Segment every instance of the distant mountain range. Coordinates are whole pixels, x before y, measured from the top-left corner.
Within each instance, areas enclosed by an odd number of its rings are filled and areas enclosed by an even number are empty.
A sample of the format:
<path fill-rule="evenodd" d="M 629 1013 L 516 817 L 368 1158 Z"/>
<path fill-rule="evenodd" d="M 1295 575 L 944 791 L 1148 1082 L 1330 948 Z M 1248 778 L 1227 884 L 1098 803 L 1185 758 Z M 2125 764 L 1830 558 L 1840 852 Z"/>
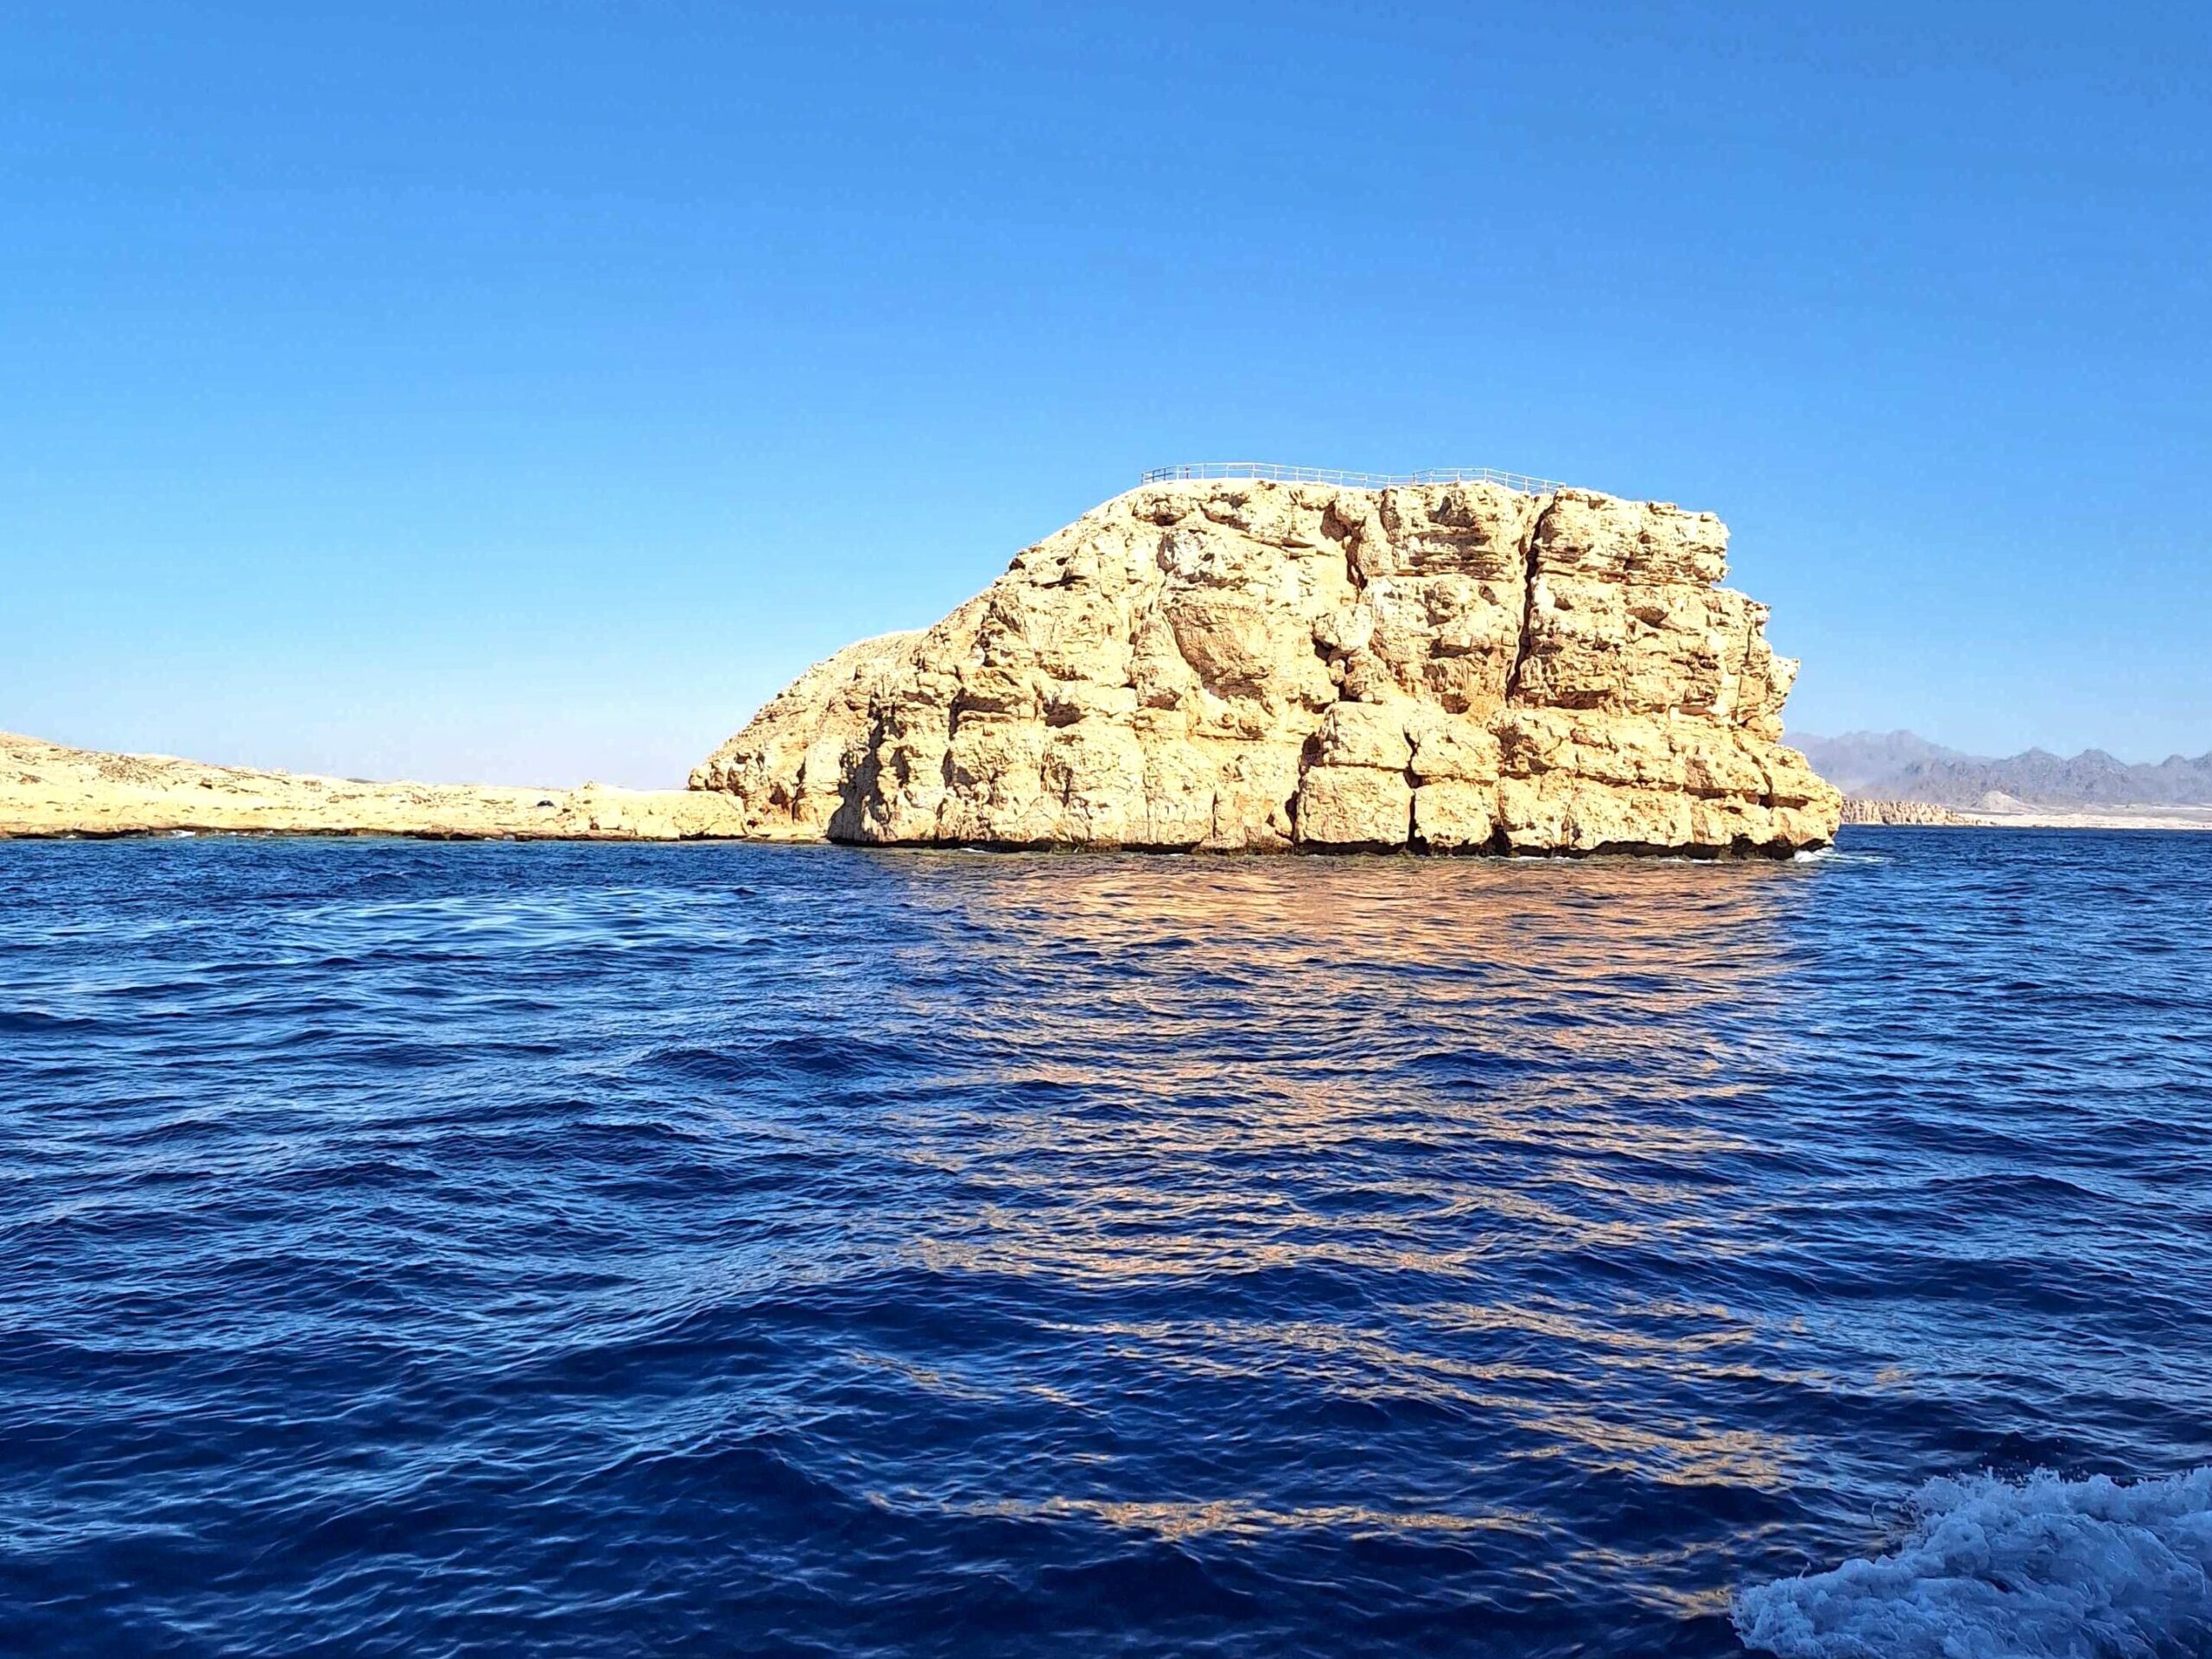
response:
<path fill-rule="evenodd" d="M 1910 731 L 1884 733 L 1853 732 L 1833 738 L 1792 733 L 1784 740 L 1802 750 L 1820 773 L 1847 795 L 1865 798 L 1916 800 L 1959 808 L 2005 804 L 1986 800 L 1993 794 L 2040 807 L 2212 804 L 2212 752 L 2193 758 L 2175 755 L 2158 763 L 2129 764 L 2095 748 L 2066 758 L 2037 747 L 2003 760 L 1974 755 L 1934 744 Z"/>

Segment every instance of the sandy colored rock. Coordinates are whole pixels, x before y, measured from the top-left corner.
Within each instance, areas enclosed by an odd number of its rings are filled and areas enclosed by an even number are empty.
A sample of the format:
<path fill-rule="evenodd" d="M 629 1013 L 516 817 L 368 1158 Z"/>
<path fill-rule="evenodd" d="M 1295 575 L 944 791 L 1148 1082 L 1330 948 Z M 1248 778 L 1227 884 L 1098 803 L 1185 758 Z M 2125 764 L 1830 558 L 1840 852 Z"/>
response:
<path fill-rule="evenodd" d="M 871 702 L 878 680 L 920 636 L 908 631 L 855 642 L 814 666 L 763 708 L 753 721 L 762 741 L 740 754 L 727 746 L 690 778 L 693 791 L 709 790 L 731 798 L 743 834 L 760 839 L 814 840 L 822 838 L 842 801 L 847 780 L 846 754 L 863 743 L 868 734 Z"/>
<path fill-rule="evenodd" d="M 1974 821 L 1946 806 L 1919 801 L 1846 797 L 1842 805 L 1841 823 L 1868 825 L 1948 826 L 1972 824 Z"/>
<path fill-rule="evenodd" d="M 1571 489 L 1538 497 L 1484 483 L 1379 489 L 1253 480 L 1149 485 L 1116 498 L 1018 556 L 999 582 L 930 630 L 861 642 L 809 671 L 693 772 L 694 790 L 733 797 L 748 835 L 860 842 L 1254 850 L 1413 849 L 1429 851 L 1783 853 L 1832 839 L 1840 800 L 1779 737 L 1783 705 L 1797 666 L 1765 643 L 1766 607 L 1725 588 L 1726 528 L 1713 515 Z"/>
<path fill-rule="evenodd" d="M 559 790 L 370 782 L 204 765 L 166 757 L 107 753 L 0 733 L 0 836 L 103 836 L 187 831 L 275 834 L 385 835 L 433 838 L 666 841 L 735 836 L 742 833 L 742 812 L 734 798 L 691 791 L 641 791 L 591 786 Z"/>

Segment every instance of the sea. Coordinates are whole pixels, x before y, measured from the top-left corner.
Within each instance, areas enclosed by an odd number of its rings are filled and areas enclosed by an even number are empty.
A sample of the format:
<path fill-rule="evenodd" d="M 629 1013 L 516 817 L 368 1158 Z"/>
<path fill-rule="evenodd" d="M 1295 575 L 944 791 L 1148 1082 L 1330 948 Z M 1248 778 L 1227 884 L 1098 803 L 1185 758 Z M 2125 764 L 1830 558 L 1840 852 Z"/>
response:
<path fill-rule="evenodd" d="M 30 1656 L 1554 1656 L 2185 1659 L 2212 1644 L 2212 835 L 1853 827 L 1833 850 L 1780 862 L 1255 858 L 217 838 L 0 843 L 0 1653 Z"/>

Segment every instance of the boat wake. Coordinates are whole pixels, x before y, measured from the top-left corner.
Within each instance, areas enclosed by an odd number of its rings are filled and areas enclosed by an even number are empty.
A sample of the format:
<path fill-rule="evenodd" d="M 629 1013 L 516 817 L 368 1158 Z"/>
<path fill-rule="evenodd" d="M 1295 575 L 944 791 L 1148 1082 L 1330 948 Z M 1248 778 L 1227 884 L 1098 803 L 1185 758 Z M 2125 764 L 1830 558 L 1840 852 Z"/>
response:
<path fill-rule="evenodd" d="M 2181 1476 L 2123 1485 L 2102 1476 L 2072 1482 L 2044 1472 L 2015 1483 L 1988 1476 L 1933 1480 L 1913 1500 L 1910 1530 L 1900 1547 L 1881 1559 L 1853 1560 L 1832 1571 L 1746 1587 L 1735 1598 L 1735 1626 L 1747 1646 L 1792 1659 L 2178 1659 L 2212 1652 L 2212 1465 Z"/>

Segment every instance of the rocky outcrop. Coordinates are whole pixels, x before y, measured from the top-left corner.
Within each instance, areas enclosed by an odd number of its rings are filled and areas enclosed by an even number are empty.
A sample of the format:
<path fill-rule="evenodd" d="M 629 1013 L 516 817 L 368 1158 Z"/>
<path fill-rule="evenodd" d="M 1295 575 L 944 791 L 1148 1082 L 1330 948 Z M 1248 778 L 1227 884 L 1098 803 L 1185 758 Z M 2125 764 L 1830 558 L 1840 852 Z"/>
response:
<path fill-rule="evenodd" d="M 0 837 L 125 836 L 188 831 L 262 834 L 395 836 L 447 839 L 684 840 L 739 835 L 742 813 L 730 798 L 678 791 L 639 791 L 600 787 L 555 790 L 370 782 L 204 765 L 166 757 L 110 753 L 0 733 Z"/>
<path fill-rule="evenodd" d="M 1570 489 L 1540 497 L 1483 483 L 1372 490 L 1250 480 L 1153 484 L 1118 497 L 1016 557 L 1005 576 L 930 630 L 861 642 L 810 671 L 692 773 L 693 789 L 734 798 L 747 835 L 774 839 L 1236 850 L 1292 849 L 1581 853 L 1616 850 L 1781 854 L 1832 838 L 1840 800 L 1779 737 L 1783 702 L 1796 668 L 1764 641 L 1765 607 L 1722 587 L 1727 531 L 1714 516 Z"/>
<path fill-rule="evenodd" d="M 1852 824 L 1929 826 L 1967 825 L 1975 822 L 1947 807 L 1921 801 L 1893 799 L 1877 799 L 1847 797 L 1842 802 L 1840 823 Z"/>

